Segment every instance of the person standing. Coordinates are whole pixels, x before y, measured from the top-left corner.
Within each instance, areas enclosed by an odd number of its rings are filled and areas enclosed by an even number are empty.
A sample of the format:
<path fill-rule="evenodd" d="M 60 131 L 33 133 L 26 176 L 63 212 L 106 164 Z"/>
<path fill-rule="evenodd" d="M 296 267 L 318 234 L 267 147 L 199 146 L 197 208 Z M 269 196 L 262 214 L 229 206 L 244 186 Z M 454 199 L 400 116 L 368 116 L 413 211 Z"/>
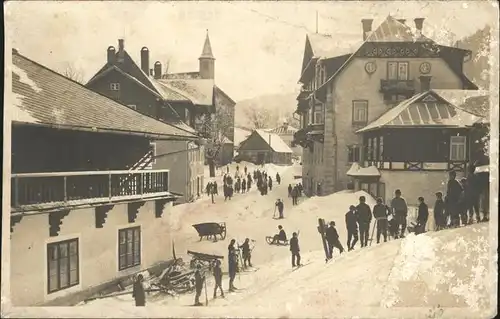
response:
<path fill-rule="evenodd" d="M 269 175 L 268 180 L 268 182 L 269 190 L 272 191 L 272 185 L 273 187 L 272 179 Z"/>
<path fill-rule="evenodd" d="M 428 219 L 429 212 L 428 211 L 428 207 L 423 197 L 419 197 L 418 199 L 419 205 L 418 210 L 417 221 L 417 225 L 416 229 L 415 234 L 425 233 L 425 229 Z"/>
<path fill-rule="evenodd" d="M 395 196 L 391 202 L 391 209 L 394 213 L 396 219 L 398 231 L 395 238 L 397 239 L 399 237 L 404 238 L 407 225 L 407 221 L 408 207 L 405 199 L 401 196 L 401 192 L 398 188 L 395 192 Z M 399 234 L 399 228 L 401 225 L 401 231 Z"/>
<path fill-rule="evenodd" d="M 229 281 L 229 291 L 235 291 L 237 287 L 234 287 L 234 280 L 236 276 L 237 266 L 237 255 L 235 247 L 234 248 L 235 243 L 235 239 L 232 239 L 228 247 L 228 258 Z"/>
<path fill-rule="evenodd" d="M 478 182 L 478 178 L 474 172 L 475 168 L 474 165 L 469 165 L 469 172 L 467 178 L 467 186 L 468 184 L 466 195 L 466 207 L 469 217 L 468 223 L 471 224 L 474 222 L 474 211 L 476 215 L 476 222 L 478 223 L 481 221 L 479 209 L 480 195 L 480 186 Z"/>
<path fill-rule="evenodd" d="M 249 244 L 249 238 L 246 238 L 244 242 L 240 247 L 242 250 L 243 264 L 244 268 L 246 268 L 248 262 L 248 267 L 252 267 L 251 260 L 251 250 Z"/>
<path fill-rule="evenodd" d="M 294 186 L 292 189 L 291 193 L 292 199 L 292 205 L 297 205 L 298 190 L 297 186 Z"/>
<path fill-rule="evenodd" d="M 281 179 L 280 175 L 278 174 L 280 173 L 276 173 L 276 181 L 278 184 L 279 185 L 280 185 Z"/>
<path fill-rule="evenodd" d="M 224 299 L 224 294 L 222 286 L 222 277 L 223 275 L 221 267 L 221 263 L 219 259 L 218 258 L 215 262 L 214 270 L 213 270 L 215 282 L 215 285 L 213 298 L 217 298 L 216 297 L 217 288 L 219 288 L 221 293 L 221 295 Z"/>
<path fill-rule="evenodd" d="M 245 193 L 246 191 L 246 181 L 244 177 L 241 182 L 241 187 L 242 193 Z"/>
<path fill-rule="evenodd" d="M 434 214 L 435 226 L 435 230 L 441 230 L 445 228 L 446 224 L 445 213 L 444 215 L 445 205 L 442 196 L 443 195 L 440 191 L 435 194 L 436 196 L 436 200 L 434 206 Z"/>
<path fill-rule="evenodd" d="M 292 188 L 291 184 L 289 184 L 288 189 L 288 197 L 292 197 Z"/>
<path fill-rule="evenodd" d="M 373 215 L 376 220 L 377 228 L 377 244 L 379 244 L 381 235 L 383 235 L 385 243 L 387 240 L 388 221 L 387 218 L 388 208 L 383 202 L 382 198 L 378 197 L 380 198 L 377 198 L 377 203 L 374 207 L 373 211 Z"/>
<path fill-rule="evenodd" d="M 458 227 L 460 222 L 460 210 L 459 205 L 460 197 L 462 193 L 462 187 L 456 179 L 456 171 L 449 171 L 449 179 L 447 185 L 446 203 L 446 208 L 450 215 L 451 219 L 451 227 Z"/>
<path fill-rule="evenodd" d="M 358 223 L 357 225 L 358 220 L 356 212 L 356 207 L 353 205 L 351 205 L 348 212 L 347 212 L 345 216 L 347 232 L 347 243 L 348 251 L 350 251 L 354 249 L 354 247 L 358 240 Z"/>
<path fill-rule="evenodd" d="M 143 284 L 143 275 L 139 274 L 136 279 L 136 280 L 133 285 L 133 290 L 132 295 L 135 301 L 135 305 L 138 306 L 145 306 L 146 301 L 145 292 Z"/>
<path fill-rule="evenodd" d="M 290 249 L 292 257 L 292 267 L 295 267 L 297 264 L 297 267 L 301 266 L 300 260 L 301 260 L 299 243 L 298 240 L 298 234 L 295 232 L 293 232 L 292 237 L 290 240 Z"/>
<path fill-rule="evenodd" d="M 277 200 L 275 204 L 276 208 L 277 207 L 279 214 L 279 219 L 283 219 L 284 218 L 283 214 L 284 210 L 284 204 L 282 200 L 278 199 Z"/>
<path fill-rule="evenodd" d="M 217 182 L 214 181 L 212 185 L 213 185 L 213 187 L 215 195 L 218 195 L 218 187 Z"/>
<path fill-rule="evenodd" d="M 200 298 L 203 289 L 203 285 L 205 280 L 205 278 L 201 273 L 201 265 L 197 264 L 195 273 L 194 278 L 195 276 L 195 290 L 196 290 L 194 306 L 201 306 L 203 305 L 199 300 L 199 296 Z"/>
<path fill-rule="evenodd" d="M 366 247 L 368 242 L 370 225 L 372 217 L 372 213 L 370 207 L 366 204 L 366 200 L 365 196 L 360 196 L 358 205 L 356 208 L 358 220 L 359 228 L 360 235 L 361 247 Z"/>
<path fill-rule="evenodd" d="M 341 244 L 339 240 L 339 236 L 337 231 L 335 227 L 335 222 L 331 221 L 329 226 L 326 230 L 325 233 L 328 245 L 329 257 L 330 258 L 332 258 L 333 254 L 333 248 L 335 248 L 339 249 L 341 255 L 344 251 L 344 249 Z"/>

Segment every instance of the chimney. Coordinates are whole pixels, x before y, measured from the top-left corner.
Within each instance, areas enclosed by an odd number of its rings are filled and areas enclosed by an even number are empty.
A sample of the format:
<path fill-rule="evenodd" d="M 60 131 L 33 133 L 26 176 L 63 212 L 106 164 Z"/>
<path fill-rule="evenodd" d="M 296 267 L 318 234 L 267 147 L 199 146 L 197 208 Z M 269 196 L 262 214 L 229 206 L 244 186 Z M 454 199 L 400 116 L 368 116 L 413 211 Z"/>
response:
<path fill-rule="evenodd" d="M 422 33 L 423 25 L 423 21 L 424 23 L 425 18 L 415 18 L 414 20 L 416 29 L 421 32 L 420 33 L 420 34 Z"/>
<path fill-rule="evenodd" d="M 118 62 L 123 62 L 124 60 L 124 39 L 119 39 L 118 41 L 119 45 L 118 54 Z"/>
<path fill-rule="evenodd" d="M 407 19 L 397 19 L 401 24 L 405 24 L 406 20 Z"/>
<path fill-rule="evenodd" d="M 155 61 L 154 68 L 154 78 L 157 79 L 161 79 L 161 72 L 162 67 L 160 62 L 158 60 L 156 63 Z"/>
<path fill-rule="evenodd" d="M 432 76 L 420 76 L 421 92 L 425 92 L 430 90 L 431 89 L 430 84 Z"/>
<path fill-rule="evenodd" d="M 111 64 L 114 64 L 116 61 L 116 52 L 114 47 L 113 46 L 109 46 L 107 50 L 107 62 Z"/>
<path fill-rule="evenodd" d="M 361 22 L 362 22 L 363 30 L 363 40 L 365 41 L 369 35 L 369 31 L 370 33 L 372 31 L 372 27 L 373 19 L 362 19 Z"/>
<path fill-rule="evenodd" d="M 149 51 L 147 47 L 143 47 L 141 50 L 141 68 L 143 72 L 147 75 L 148 75 L 149 71 Z"/>

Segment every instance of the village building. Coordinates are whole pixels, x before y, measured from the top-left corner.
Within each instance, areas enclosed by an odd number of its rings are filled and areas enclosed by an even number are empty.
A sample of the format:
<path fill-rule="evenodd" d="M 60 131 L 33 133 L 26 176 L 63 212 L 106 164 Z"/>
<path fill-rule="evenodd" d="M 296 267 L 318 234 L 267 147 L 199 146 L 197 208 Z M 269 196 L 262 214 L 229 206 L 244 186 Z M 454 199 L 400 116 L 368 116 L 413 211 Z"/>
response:
<path fill-rule="evenodd" d="M 238 160 L 247 161 L 258 165 L 266 163 L 271 163 L 279 165 L 292 165 L 292 154 L 293 152 L 289 146 L 276 134 L 267 132 L 263 130 L 257 129 L 252 132 L 240 145 L 238 151 Z"/>
<path fill-rule="evenodd" d="M 298 129 L 289 124 L 287 120 L 284 120 L 282 124 L 277 127 L 270 129 L 264 131 L 276 134 L 281 137 L 284 142 L 292 149 L 294 155 L 297 156 L 301 156 L 302 154 L 302 148 L 298 146 L 293 143 L 294 135 L 298 130 Z"/>
<path fill-rule="evenodd" d="M 307 193 L 315 194 L 320 183 L 322 196 L 347 188 L 368 190 L 372 195 L 389 200 L 396 189 L 400 189 L 410 204 L 416 204 L 418 197 L 432 198 L 435 191 L 442 191 L 447 179 L 449 169 L 464 175 L 471 158 L 470 125 L 482 117 L 462 107 L 442 91 L 461 96 L 463 92 L 479 89 L 463 74 L 463 65 L 470 56 L 470 51 L 438 44 L 422 34 L 424 18 L 415 19 L 415 33 L 405 21 L 389 16 L 372 32 L 372 19 L 362 19 L 362 38 L 359 45 L 351 48 L 342 43 L 338 43 L 330 36 L 315 34 L 307 36 L 300 81 L 303 85 L 298 101 L 297 113 L 301 116 L 302 128 L 295 133 L 294 142 L 303 147 L 302 171 L 303 183 Z M 473 94 L 487 96 L 487 91 Z"/>
<path fill-rule="evenodd" d="M 150 142 L 168 140 L 200 143 L 199 138 L 190 132 L 142 114 L 93 91 L 29 59 L 13 50 L 12 57 L 12 103 L 6 106 L 6 117 L 11 120 L 11 204 L 10 263 L 11 301 L 14 306 L 65 305 L 72 304 L 107 286 L 117 286 L 121 280 L 146 269 L 164 263 L 170 257 L 169 211 L 177 196 L 170 190 L 171 174 L 170 170 L 131 170 L 151 149 Z"/>

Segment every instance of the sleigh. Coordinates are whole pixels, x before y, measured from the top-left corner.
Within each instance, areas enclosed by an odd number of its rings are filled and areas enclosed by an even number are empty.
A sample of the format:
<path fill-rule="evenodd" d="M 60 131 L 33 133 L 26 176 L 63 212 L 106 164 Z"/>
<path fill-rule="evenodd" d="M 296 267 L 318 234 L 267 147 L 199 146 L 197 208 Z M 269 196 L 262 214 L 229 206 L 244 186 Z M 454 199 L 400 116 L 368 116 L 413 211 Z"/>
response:
<path fill-rule="evenodd" d="M 280 239 L 274 242 L 273 243 L 274 237 L 275 236 L 266 236 L 266 242 L 270 245 L 287 246 L 289 245 L 289 239 L 283 240 Z"/>
<path fill-rule="evenodd" d="M 217 235 L 219 235 L 223 241 L 226 237 L 226 223 L 224 222 L 218 223 L 212 222 L 208 222 L 210 223 L 204 223 L 192 225 L 196 230 L 197 231 L 199 236 L 200 236 L 200 241 L 205 237 L 209 240 L 212 236 L 215 242 L 217 239 Z"/>

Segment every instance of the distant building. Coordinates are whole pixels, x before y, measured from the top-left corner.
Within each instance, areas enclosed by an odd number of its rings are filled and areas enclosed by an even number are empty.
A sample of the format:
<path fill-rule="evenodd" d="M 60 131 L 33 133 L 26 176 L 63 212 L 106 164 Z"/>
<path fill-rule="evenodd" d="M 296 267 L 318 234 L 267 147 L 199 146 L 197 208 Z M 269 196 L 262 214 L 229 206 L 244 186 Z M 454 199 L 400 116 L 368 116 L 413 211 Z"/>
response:
<path fill-rule="evenodd" d="M 292 165 L 292 154 L 293 152 L 287 144 L 276 134 L 266 132 L 262 130 L 254 130 L 240 145 L 238 151 L 240 160 L 251 162 L 255 164 L 273 163 L 279 165 Z"/>
<path fill-rule="evenodd" d="M 240 127 L 234 127 L 234 147 L 235 151 L 237 151 L 239 147 L 239 145 L 253 132 L 251 131 L 253 130 Z"/>
<path fill-rule="evenodd" d="M 170 254 L 169 210 L 177 196 L 170 190 L 171 174 L 170 170 L 130 170 L 144 164 L 144 160 L 151 151 L 151 141 L 176 140 L 196 144 L 199 138 L 188 131 L 144 115 L 93 91 L 25 57 L 13 49 L 12 60 L 12 104 L 6 104 L 6 113 L 12 124 L 11 147 L 11 172 L 10 297 L 14 306 L 55 305 L 72 305 L 106 287 L 116 287 L 121 280 L 167 260 Z"/>
<path fill-rule="evenodd" d="M 468 79 L 463 72 L 463 65 L 470 56 L 470 51 L 438 44 L 422 34 L 423 18 L 415 19 L 415 34 L 405 21 L 388 16 L 372 33 L 372 19 L 362 19 L 362 37 L 358 46 L 350 48 L 337 41 L 334 37 L 315 34 L 307 35 L 300 81 L 303 85 L 296 112 L 301 116 L 302 127 L 295 134 L 294 142 L 303 147 L 303 184 L 309 194 L 315 193 L 317 183 L 321 183 L 323 195 L 347 188 L 361 188 L 387 200 L 392 197 L 395 189 L 401 189 L 410 203 L 414 204 L 418 195 L 429 199 L 447 181 L 447 170 L 455 170 L 462 174 L 466 171 L 470 158 L 471 141 L 469 124 L 480 119 L 467 109 L 461 109 L 461 103 L 445 96 L 445 91 L 457 91 L 477 90 L 477 86 Z M 363 177 L 369 166 L 374 166 L 375 170 L 370 168 L 371 176 Z"/>
<path fill-rule="evenodd" d="M 294 135 L 298 130 L 298 129 L 292 126 L 285 120 L 282 125 L 279 126 L 275 128 L 266 130 L 264 131 L 276 134 L 281 137 L 286 144 L 291 148 L 295 156 L 296 155 L 300 156 L 302 155 L 302 151 L 301 147 L 298 146 L 293 144 Z"/>

